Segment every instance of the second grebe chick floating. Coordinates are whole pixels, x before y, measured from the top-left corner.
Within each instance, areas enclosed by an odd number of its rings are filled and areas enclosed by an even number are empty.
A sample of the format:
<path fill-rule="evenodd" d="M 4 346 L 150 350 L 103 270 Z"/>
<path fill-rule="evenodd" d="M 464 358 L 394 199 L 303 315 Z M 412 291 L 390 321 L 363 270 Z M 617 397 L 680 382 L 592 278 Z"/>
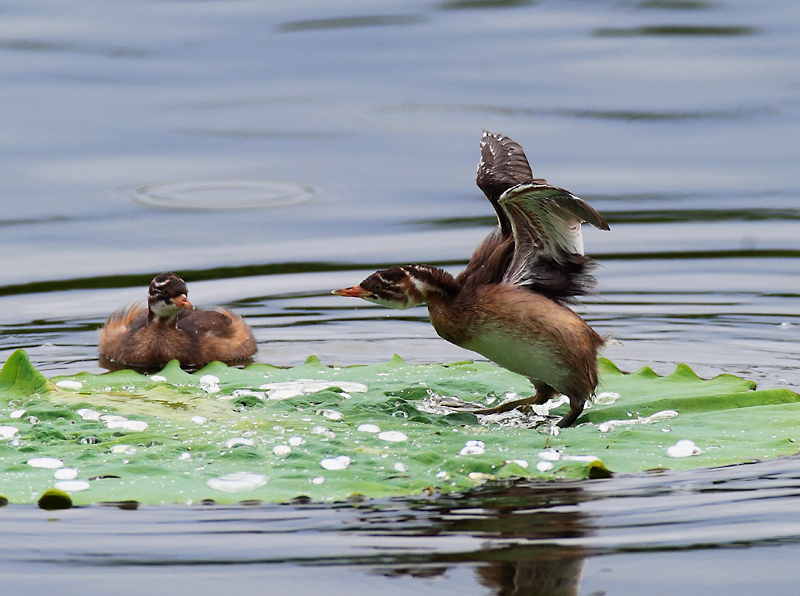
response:
<path fill-rule="evenodd" d="M 187 284 L 173 272 L 166 272 L 154 278 L 149 287 L 147 306 L 137 305 L 114 312 L 100 331 L 99 350 L 100 359 L 110 361 L 112 368 L 129 367 L 152 369 L 162 367 L 172 360 L 178 360 L 183 367 L 198 368 L 213 361 L 232 362 L 247 360 L 257 352 L 257 346 L 252 331 L 240 316 L 226 309 L 206 310 L 195 309 L 188 299 Z"/>

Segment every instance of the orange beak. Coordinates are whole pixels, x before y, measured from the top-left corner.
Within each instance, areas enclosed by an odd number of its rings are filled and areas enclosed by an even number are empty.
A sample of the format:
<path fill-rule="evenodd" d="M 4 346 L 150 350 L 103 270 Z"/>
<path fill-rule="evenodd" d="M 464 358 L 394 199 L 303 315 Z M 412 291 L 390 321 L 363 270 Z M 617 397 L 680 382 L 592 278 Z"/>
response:
<path fill-rule="evenodd" d="M 171 299 L 171 302 L 177 306 L 191 310 L 195 308 L 188 299 L 184 293 L 179 296 Z"/>
<path fill-rule="evenodd" d="M 332 293 L 335 295 L 350 297 L 363 298 L 370 294 L 359 285 L 351 287 L 335 290 Z"/>

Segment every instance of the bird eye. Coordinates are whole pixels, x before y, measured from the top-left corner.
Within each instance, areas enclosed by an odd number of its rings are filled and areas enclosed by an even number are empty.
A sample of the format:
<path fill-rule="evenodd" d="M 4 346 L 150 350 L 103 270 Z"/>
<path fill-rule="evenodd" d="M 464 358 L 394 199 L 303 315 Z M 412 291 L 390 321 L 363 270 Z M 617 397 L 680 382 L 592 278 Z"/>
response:
<path fill-rule="evenodd" d="M 373 291 L 378 291 L 382 290 L 382 286 L 383 287 L 381 283 L 375 283 L 373 287 Z"/>

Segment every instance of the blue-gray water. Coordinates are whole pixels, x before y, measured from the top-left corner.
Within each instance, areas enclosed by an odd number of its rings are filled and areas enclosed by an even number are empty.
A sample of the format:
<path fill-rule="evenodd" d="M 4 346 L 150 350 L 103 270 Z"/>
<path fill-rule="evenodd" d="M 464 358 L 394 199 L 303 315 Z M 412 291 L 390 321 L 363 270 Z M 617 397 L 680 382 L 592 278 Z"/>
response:
<path fill-rule="evenodd" d="M 330 289 L 354 284 L 378 266 L 416 261 L 460 267 L 493 224 L 491 208 L 473 182 L 482 128 L 506 134 L 523 144 L 536 174 L 585 198 L 610 220 L 611 232 L 585 231 L 586 250 L 600 262 L 598 293 L 580 311 L 597 330 L 621 340 L 605 353 L 626 370 L 647 364 L 664 373 L 684 361 L 705 377 L 725 372 L 753 378 L 761 387 L 800 386 L 800 281 L 800 125 L 800 5 L 790 0 L 747 2 L 734 0 L 349 2 L 162 1 L 158 2 L 8 1 L 0 5 L 0 362 L 21 346 L 46 375 L 101 370 L 96 361 L 96 330 L 112 309 L 142 299 L 152 275 L 171 268 L 189 280 L 194 304 L 232 306 L 255 327 L 261 362 L 293 366 L 313 353 L 329 364 L 375 363 L 399 354 L 411 362 L 452 361 L 471 356 L 436 337 L 423 310 L 396 313 L 330 295 Z M 1 510 L 3 583 L 19 593 L 126 593 L 175 593 L 188 584 L 196 594 L 242 590 L 349 593 L 351 583 L 382 592 L 517 594 L 533 581 L 569 577 L 564 594 L 793 593 L 800 534 L 798 463 L 790 459 L 720 470 L 531 488 L 498 496 L 512 513 L 498 514 L 484 494 L 440 504 L 406 500 L 366 507 L 150 508 L 128 511 L 98 507 L 53 514 L 15 505 Z"/>

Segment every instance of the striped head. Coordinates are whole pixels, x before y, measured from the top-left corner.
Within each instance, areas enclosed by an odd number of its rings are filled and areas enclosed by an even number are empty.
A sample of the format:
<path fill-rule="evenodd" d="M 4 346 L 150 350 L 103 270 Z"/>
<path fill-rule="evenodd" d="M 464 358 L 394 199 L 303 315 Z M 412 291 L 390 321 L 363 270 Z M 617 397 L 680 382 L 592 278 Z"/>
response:
<path fill-rule="evenodd" d="M 190 309 L 194 308 L 187 298 L 188 290 L 186 283 L 179 277 L 170 271 L 159 275 L 153 279 L 149 287 L 148 306 L 150 318 L 154 318 L 170 320 L 177 316 L 183 309 Z"/>
<path fill-rule="evenodd" d="M 356 286 L 332 291 L 337 295 L 361 298 L 369 302 L 391 308 L 404 310 L 426 303 L 437 296 L 448 297 L 457 290 L 453 277 L 446 271 L 426 265 L 408 265 L 406 266 L 395 266 L 372 274 Z"/>

